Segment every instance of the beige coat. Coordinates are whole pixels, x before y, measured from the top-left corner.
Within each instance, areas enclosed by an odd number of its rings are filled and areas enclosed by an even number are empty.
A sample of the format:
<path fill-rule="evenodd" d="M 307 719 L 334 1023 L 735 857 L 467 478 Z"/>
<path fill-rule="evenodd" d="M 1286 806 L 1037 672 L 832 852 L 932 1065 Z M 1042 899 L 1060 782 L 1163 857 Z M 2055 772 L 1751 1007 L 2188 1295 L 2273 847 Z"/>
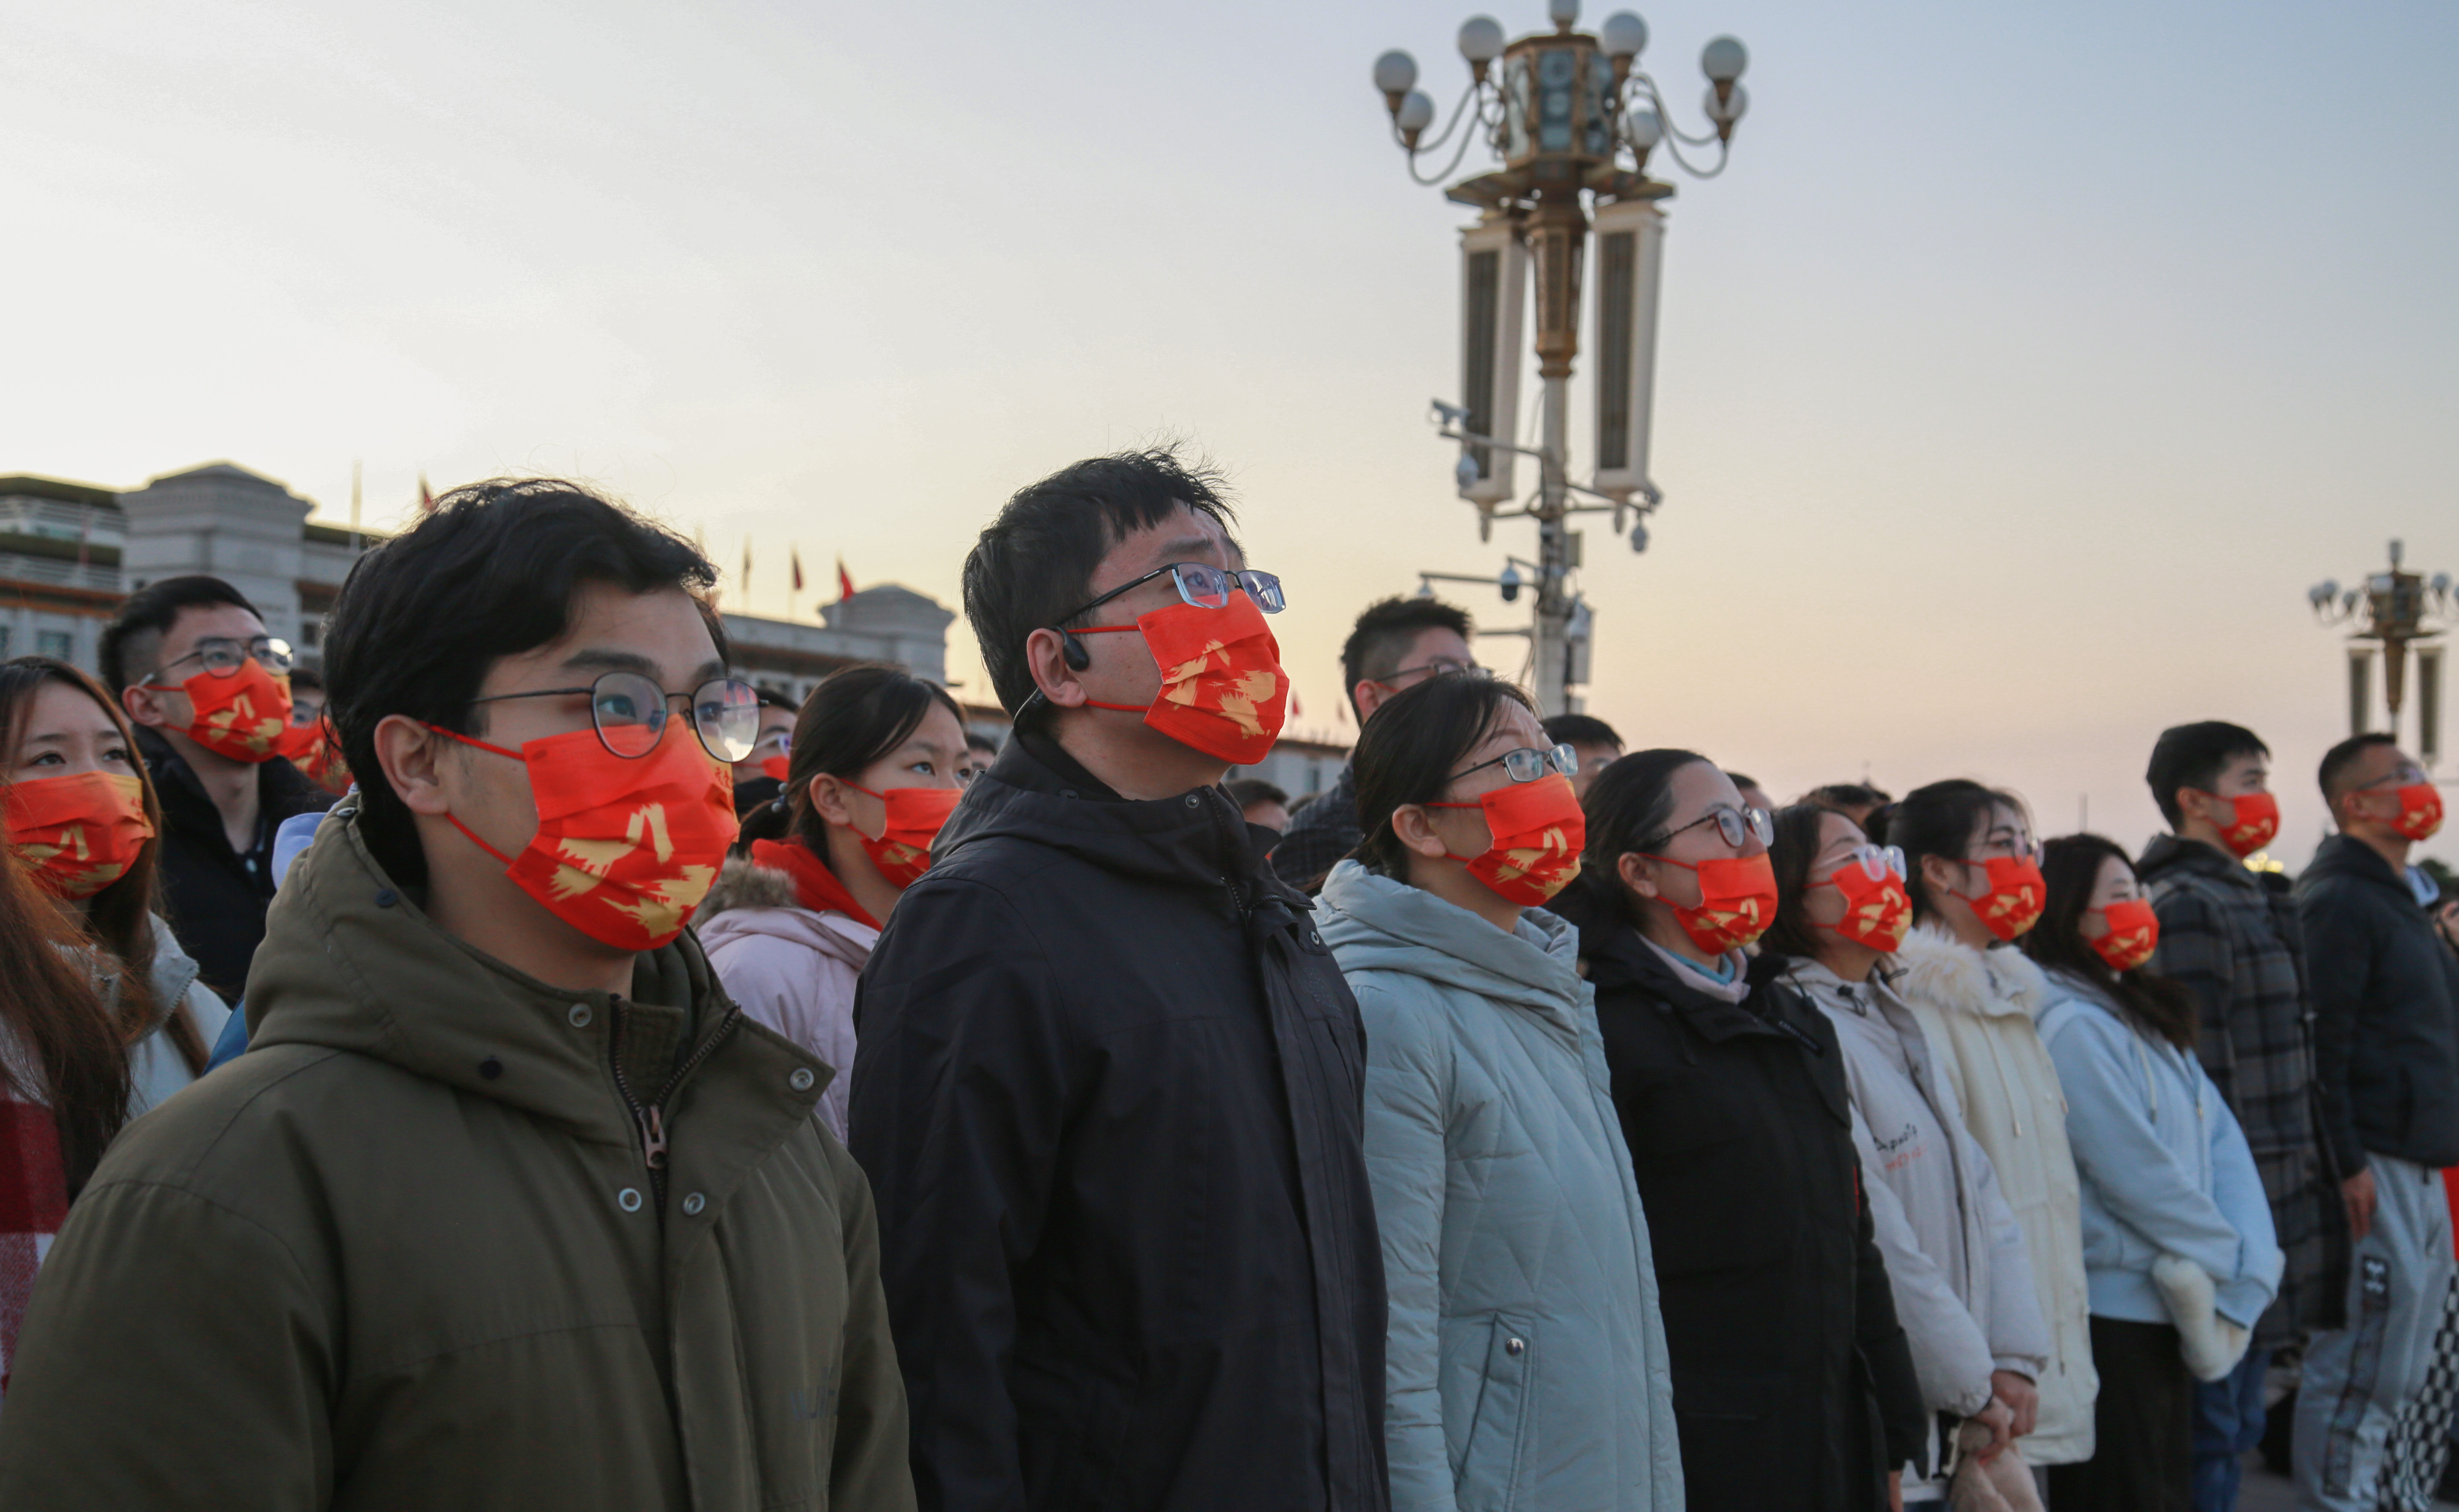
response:
<path fill-rule="evenodd" d="M 2082 1462 L 2093 1454 L 2097 1376 L 2090 1351 L 2088 1289 L 2082 1250 L 2079 1181 L 2066 1133 L 2066 1106 L 2053 1063 L 2033 1021 L 2051 996 L 2041 969 L 2012 946 L 1979 953 L 1925 923 L 1909 933 L 1894 962 L 1889 983 L 1919 1018 L 1939 1070 L 1953 1088 L 1971 1134 L 1989 1157 L 2021 1229 L 2053 1348 L 2042 1379 L 2037 1431 L 2021 1443 L 2027 1460 L 2037 1465 Z"/>

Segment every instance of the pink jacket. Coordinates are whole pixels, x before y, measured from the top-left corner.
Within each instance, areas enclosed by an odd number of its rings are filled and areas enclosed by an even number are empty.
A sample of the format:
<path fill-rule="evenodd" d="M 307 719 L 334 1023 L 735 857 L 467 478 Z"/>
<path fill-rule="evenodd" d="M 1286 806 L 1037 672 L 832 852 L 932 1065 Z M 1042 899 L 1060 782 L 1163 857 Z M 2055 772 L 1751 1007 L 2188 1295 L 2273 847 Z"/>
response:
<path fill-rule="evenodd" d="M 791 880 L 782 872 L 729 858 L 698 914 L 694 929 L 725 992 L 752 1018 L 820 1056 L 836 1073 L 824 1093 L 815 1114 L 841 1142 L 845 1138 L 855 1045 L 852 1013 L 857 976 L 877 939 L 879 931 L 834 912 L 815 913 L 799 905 Z"/>

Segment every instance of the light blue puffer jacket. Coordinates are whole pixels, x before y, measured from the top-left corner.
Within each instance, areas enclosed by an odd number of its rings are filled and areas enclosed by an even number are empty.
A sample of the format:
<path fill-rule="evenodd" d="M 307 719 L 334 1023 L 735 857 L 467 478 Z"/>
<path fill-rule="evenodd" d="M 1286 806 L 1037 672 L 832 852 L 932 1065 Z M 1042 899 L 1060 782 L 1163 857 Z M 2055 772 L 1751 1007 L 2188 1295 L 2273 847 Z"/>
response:
<path fill-rule="evenodd" d="M 2220 1315 L 2250 1329 L 2276 1293 L 2283 1264 L 2268 1203 L 2240 1127 L 2194 1054 L 2135 1028 L 2100 988 L 2066 972 L 2051 971 L 2051 999 L 2036 1020 L 2069 1102 L 2068 1128 L 2081 1183 L 2082 1231 L 2091 1312 L 2103 1317 L 2158 1324 L 2172 1319 L 2150 1272 L 2164 1252 L 2194 1261 L 2212 1275 Z"/>
<path fill-rule="evenodd" d="M 1670 1376 L 1648 1230 L 1613 1105 L 1589 989 L 1574 970 L 1576 932 L 1548 913 L 1529 911 L 1511 934 L 1434 895 L 1341 862 L 1325 883 L 1321 927 L 1363 1012 L 1368 1047 L 1365 1149 L 1380 1229 L 1390 1312 L 1386 1419 L 1394 1512 L 1680 1512 L 1684 1499 Z"/>

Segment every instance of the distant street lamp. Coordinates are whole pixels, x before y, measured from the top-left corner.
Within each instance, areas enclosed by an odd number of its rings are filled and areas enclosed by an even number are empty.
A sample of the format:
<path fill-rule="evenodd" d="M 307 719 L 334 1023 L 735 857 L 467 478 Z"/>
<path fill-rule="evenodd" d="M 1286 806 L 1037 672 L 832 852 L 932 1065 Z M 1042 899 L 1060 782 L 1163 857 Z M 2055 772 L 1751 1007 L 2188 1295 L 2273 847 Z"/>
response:
<path fill-rule="evenodd" d="M 1568 586 L 1580 561 L 1579 536 L 1565 527 L 1568 514 L 1609 511 L 1636 552 L 1647 547 L 1646 516 L 1663 498 L 1647 474 L 1659 266 L 1669 184 L 1645 176 L 1650 155 L 1660 147 L 1682 169 L 1703 178 L 1721 172 L 1749 96 L 1738 81 L 1748 63 L 1744 45 L 1728 35 L 1711 40 L 1700 55 L 1710 132 L 1693 136 L 1675 128 L 1656 79 L 1635 66 L 1649 37 L 1645 21 L 1628 10 L 1608 15 L 1594 35 L 1574 31 L 1579 0 L 1547 0 L 1554 30 L 1507 42 L 1501 23 L 1481 14 L 1461 25 L 1457 41 L 1471 79 L 1440 134 L 1428 140 L 1437 102 L 1419 89 L 1416 60 L 1398 49 L 1377 58 L 1373 72 L 1415 182 L 1431 185 L 1451 178 L 1482 137 L 1503 164 L 1449 184 L 1445 197 L 1482 213 L 1463 232 L 1461 389 L 1459 404 L 1434 403 L 1442 436 L 1461 442 L 1458 492 L 1479 507 L 1482 541 L 1497 517 L 1532 516 L 1539 523 L 1531 659 L 1539 705 L 1546 714 L 1575 710 L 1587 673 L 1589 608 Z M 1583 276 L 1593 227 L 1598 256 L 1596 471 L 1589 486 L 1568 480 L 1567 388 L 1577 354 Z M 1516 447 L 1521 332 L 1530 265 L 1535 269 L 1536 350 L 1545 386 L 1543 446 Z M 1509 510 L 1515 455 L 1538 459 L 1536 497 Z M 1456 137 L 1448 163 L 1429 176 L 1419 171 Z M 1714 146 L 1714 161 L 1702 168 L 1683 152 Z M 1601 502 L 1573 504 L 1574 493 Z"/>
<path fill-rule="evenodd" d="M 2335 580 L 2324 580 L 2308 590 L 2309 604 L 2324 623 L 2357 623 L 2349 649 L 2349 706 L 2351 734 L 2363 734 L 2370 727 L 2370 668 L 2377 644 L 2384 658 L 2384 687 L 2391 733 L 2397 735 L 2406 688 L 2407 649 L 2415 645 L 2418 699 L 2418 756 L 2430 771 L 2439 758 L 2443 646 L 2434 643 L 2446 626 L 2429 622 L 2434 616 L 2448 620 L 2459 614 L 2450 573 L 2436 573 L 2429 578 L 2403 568 L 2403 543 L 2389 542 L 2389 571 L 2370 575 L 2361 585 L 2343 590 Z"/>

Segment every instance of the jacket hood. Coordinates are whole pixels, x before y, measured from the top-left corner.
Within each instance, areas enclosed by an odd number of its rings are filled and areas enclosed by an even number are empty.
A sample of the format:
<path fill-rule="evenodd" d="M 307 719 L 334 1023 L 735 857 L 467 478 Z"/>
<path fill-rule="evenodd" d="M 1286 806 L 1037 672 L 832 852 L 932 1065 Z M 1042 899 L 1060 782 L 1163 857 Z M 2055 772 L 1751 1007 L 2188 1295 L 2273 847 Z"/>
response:
<path fill-rule="evenodd" d="M 1325 943 L 1334 950 L 1344 973 L 1371 970 L 1406 974 L 1495 1001 L 1509 1002 L 1569 1020 L 1587 992 L 1576 970 L 1577 934 L 1569 924 L 1542 910 L 1524 910 L 1511 934 L 1423 890 L 1372 872 L 1352 859 L 1334 867 L 1318 898 L 1324 908 L 1318 922 Z"/>
<path fill-rule="evenodd" d="M 1027 748 L 1034 737 L 1020 732 L 970 787 L 933 845 L 934 866 L 944 864 L 974 843 L 996 837 L 1016 837 L 1073 856 L 1110 872 L 1148 883 L 1218 891 L 1229 878 L 1252 878 L 1274 837 L 1245 823 L 1237 808 L 1216 785 L 1169 798 L 1146 801 L 1122 800 L 1075 786 Z M 1302 894 L 1272 883 L 1298 907 L 1306 906 Z"/>
<path fill-rule="evenodd" d="M 1911 930 L 1896 954 L 1889 984 L 1902 996 L 1929 1002 L 1940 1007 L 1989 1016 L 2024 1015 L 2032 1018 L 2050 1000 L 2051 991 L 2043 971 L 2012 944 L 1982 952 L 1958 941 L 1927 921 Z"/>
<path fill-rule="evenodd" d="M 2404 876 L 2378 851 L 2352 836 L 2337 832 L 2322 842 L 2300 882 L 2315 882 L 2334 878 L 2368 882 L 2390 890 L 2413 904 L 2416 896 Z"/>
<path fill-rule="evenodd" d="M 729 858 L 696 917 L 691 930 L 705 951 L 715 951 L 724 942 L 755 936 L 786 941 L 860 970 L 868 960 L 880 932 L 842 914 L 812 911 L 800 905 L 792 878 L 783 872 L 756 865 L 744 858 Z"/>
<path fill-rule="evenodd" d="M 266 934 L 250 973 L 246 997 L 251 1046 L 301 1044 L 350 1052 L 557 1123 L 583 1138 L 628 1144 L 634 1132 L 593 1036 L 572 1032 L 591 1017 L 617 1013 L 616 994 L 551 987 L 487 956 L 440 930 L 385 872 L 364 845 L 355 802 L 344 805 L 293 867 L 269 910 Z M 638 956 L 620 1040 L 625 1068 L 643 1102 L 662 1083 L 695 1032 L 725 1033 L 736 1016 L 688 931 L 667 946 Z"/>

